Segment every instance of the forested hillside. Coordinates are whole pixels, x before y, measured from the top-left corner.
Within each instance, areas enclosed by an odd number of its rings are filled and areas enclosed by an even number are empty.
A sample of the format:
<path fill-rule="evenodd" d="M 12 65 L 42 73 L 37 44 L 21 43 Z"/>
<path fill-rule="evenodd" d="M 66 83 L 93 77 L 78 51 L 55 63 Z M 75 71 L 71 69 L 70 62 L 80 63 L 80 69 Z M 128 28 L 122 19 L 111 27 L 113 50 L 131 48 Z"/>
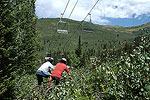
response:
<path fill-rule="evenodd" d="M 130 27 L 113 26 L 101 25 L 91 24 L 89 27 L 88 25 L 85 21 L 85 23 L 87 26 L 87 28 L 92 28 L 95 30 L 92 32 L 88 32 L 82 31 L 82 27 L 84 24 L 84 22 L 82 26 L 81 22 L 67 19 L 63 19 L 63 21 L 65 21 L 69 23 L 69 34 L 58 34 L 56 31 L 58 27 L 57 24 L 59 20 L 60 19 L 54 18 L 41 18 L 43 19 L 38 19 L 37 23 L 37 27 L 41 34 L 41 45 L 40 52 L 41 52 L 43 56 L 45 52 L 49 52 L 52 50 L 60 50 L 64 49 L 65 50 L 69 50 L 74 51 L 78 44 L 78 39 L 80 35 L 82 43 L 82 48 L 86 50 L 89 49 L 101 49 L 99 50 L 108 49 L 119 48 L 123 46 L 127 43 L 131 43 L 138 34 L 133 34 L 136 33 L 140 33 L 140 30 L 143 30 L 147 28 L 149 29 L 150 27 L 150 23 L 145 24 L 140 26 Z M 149 32 L 149 31 L 150 30 L 146 31 Z M 85 25 L 84 27 L 86 27 Z"/>

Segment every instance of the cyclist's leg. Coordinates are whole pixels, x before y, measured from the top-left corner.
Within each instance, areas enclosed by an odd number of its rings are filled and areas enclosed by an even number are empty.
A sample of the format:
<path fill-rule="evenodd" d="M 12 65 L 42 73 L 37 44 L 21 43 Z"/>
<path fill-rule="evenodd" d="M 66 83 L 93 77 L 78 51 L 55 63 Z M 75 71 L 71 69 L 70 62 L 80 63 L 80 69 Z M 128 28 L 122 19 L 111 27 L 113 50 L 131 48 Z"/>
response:
<path fill-rule="evenodd" d="M 48 77 L 51 75 L 47 72 L 45 72 L 38 70 L 36 73 L 38 80 L 38 85 L 41 85 L 41 82 L 43 82 L 43 77 L 49 78 Z"/>
<path fill-rule="evenodd" d="M 60 81 L 60 78 L 53 76 L 51 76 L 54 81 L 55 79 L 55 85 L 58 85 Z"/>
<path fill-rule="evenodd" d="M 43 81 L 43 77 L 41 75 L 37 75 L 38 81 L 38 86 L 39 84 L 40 86 Z"/>
<path fill-rule="evenodd" d="M 43 77 L 41 75 L 37 75 L 38 84 L 39 86 L 38 85 L 37 90 L 38 92 L 40 85 L 41 87 L 41 83 L 43 82 Z"/>
<path fill-rule="evenodd" d="M 50 84 L 52 80 L 53 80 L 51 76 L 49 76 L 48 89 L 50 86 Z"/>
<path fill-rule="evenodd" d="M 56 80 L 55 85 L 58 85 L 60 82 L 60 78 L 56 77 L 55 78 Z"/>
<path fill-rule="evenodd" d="M 38 85 L 41 85 L 41 82 L 43 82 L 43 78 L 42 71 L 38 70 L 37 70 L 36 74 L 38 82 Z"/>
<path fill-rule="evenodd" d="M 51 76 L 50 78 L 50 73 L 41 71 L 41 73 L 42 77 L 49 78 L 48 87 L 50 86 L 50 83 L 52 80 Z"/>

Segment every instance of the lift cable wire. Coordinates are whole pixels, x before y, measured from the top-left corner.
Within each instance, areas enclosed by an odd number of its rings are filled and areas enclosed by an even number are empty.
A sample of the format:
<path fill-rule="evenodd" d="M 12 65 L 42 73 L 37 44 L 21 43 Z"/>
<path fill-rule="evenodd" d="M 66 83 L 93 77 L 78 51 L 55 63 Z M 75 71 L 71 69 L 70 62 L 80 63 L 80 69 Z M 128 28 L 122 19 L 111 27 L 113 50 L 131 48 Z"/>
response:
<path fill-rule="evenodd" d="M 61 13 L 60 21 L 62 22 L 61 19 L 62 19 L 65 12 L 67 8 L 70 1 L 71 0 L 68 0 L 68 1 L 63 13 Z M 79 0 L 77 0 L 68 18 L 69 20 L 71 16 Z M 55 34 L 58 32 L 56 31 L 54 35 L 52 36 L 52 40 L 54 36 L 55 38 Z M 65 25 L 64 28 L 66 25 L 65 23 Z"/>
<path fill-rule="evenodd" d="M 90 16 L 91 11 L 92 11 L 99 1 L 100 0 L 97 0 L 97 1 L 93 7 L 91 9 L 84 19 L 84 20 L 82 20 L 80 24 L 79 24 L 77 28 L 74 32 L 66 42 L 63 48 L 63 53 L 64 51 L 64 49 L 67 44 L 75 33 L 77 32 L 80 27 L 84 22 L 87 17 L 88 17 L 89 14 Z"/>
<path fill-rule="evenodd" d="M 64 10 L 62 14 L 61 12 L 60 22 L 62 22 L 62 20 L 61 20 L 63 17 L 69 4 L 70 0 L 68 0 L 68 1 Z M 79 0 L 77 0 L 68 18 L 69 19 L 70 18 L 77 4 Z M 58 32 L 56 31 L 52 37 L 52 40 L 54 38 L 56 33 Z M 66 26 L 65 24 L 64 28 Z"/>
<path fill-rule="evenodd" d="M 77 0 L 69 16 L 68 18 L 69 20 L 71 16 L 79 0 Z"/>
<path fill-rule="evenodd" d="M 99 1 L 100 0 L 97 0 L 97 2 L 95 4 L 92 8 L 84 19 L 83 21 L 85 21 L 85 20 L 88 16 L 89 14 L 90 16 L 91 11 L 92 11 Z"/>
<path fill-rule="evenodd" d="M 63 13 L 61 13 L 60 20 L 58 21 L 58 23 L 57 23 L 57 33 L 65 33 L 68 34 L 69 31 L 69 26 L 68 23 L 64 21 L 62 21 L 62 19 L 66 11 L 66 10 L 69 4 L 70 0 L 68 0 L 67 4 L 66 4 L 66 6 L 64 10 Z M 62 27 L 64 25 L 64 28 Z M 66 26 L 67 26 L 67 27 Z M 65 27 L 66 27 L 66 28 Z"/>
<path fill-rule="evenodd" d="M 63 17 L 67 8 L 70 1 L 71 0 L 68 0 L 68 1 L 64 10 L 62 14 L 61 12 L 60 22 L 62 22 L 62 20 L 61 20 Z M 52 40 L 54 38 L 56 33 L 58 32 L 56 31 L 52 37 Z M 57 29 L 56 28 L 56 30 L 57 30 Z"/>
<path fill-rule="evenodd" d="M 61 17 L 59 18 L 63 18 L 63 14 L 64 15 L 67 8 L 70 1 L 71 0 L 68 0 L 68 1 L 63 13 L 61 13 Z"/>
<path fill-rule="evenodd" d="M 69 20 L 77 4 L 79 0 L 77 0 L 69 16 L 67 20 L 66 18 L 66 22 Z M 67 27 L 66 26 L 66 24 L 65 24 L 63 28 Z"/>

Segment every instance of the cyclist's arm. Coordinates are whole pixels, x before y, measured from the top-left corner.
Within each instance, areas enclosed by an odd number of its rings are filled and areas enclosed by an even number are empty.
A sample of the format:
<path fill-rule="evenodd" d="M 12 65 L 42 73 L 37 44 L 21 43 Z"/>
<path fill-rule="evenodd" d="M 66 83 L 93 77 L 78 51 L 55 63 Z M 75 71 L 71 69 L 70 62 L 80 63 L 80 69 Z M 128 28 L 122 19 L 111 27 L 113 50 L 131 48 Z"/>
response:
<path fill-rule="evenodd" d="M 68 71 L 68 75 L 71 76 L 71 75 Z"/>
<path fill-rule="evenodd" d="M 68 73 L 68 77 L 69 75 L 72 80 L 72 77 L 69 71 L 66 73 Z"/>
<path fill-rule="evenodd" d="M 69 75 L 72 80 L 72 77 L 70 73 L 68 71 L 68 77 Z"/>
<path fill-rule="evenodd" d="M 71 75 L 67 66 L 66 67 L 66 72 L 68 73 L 68 77 L 69 75 L 71 79 L 72 79 Z"/>
<path fill-rule="evenodd" d="M 54 70 L 54 66 L 51 64 L 49 67 L 49 71 L 50 73 Z"/>

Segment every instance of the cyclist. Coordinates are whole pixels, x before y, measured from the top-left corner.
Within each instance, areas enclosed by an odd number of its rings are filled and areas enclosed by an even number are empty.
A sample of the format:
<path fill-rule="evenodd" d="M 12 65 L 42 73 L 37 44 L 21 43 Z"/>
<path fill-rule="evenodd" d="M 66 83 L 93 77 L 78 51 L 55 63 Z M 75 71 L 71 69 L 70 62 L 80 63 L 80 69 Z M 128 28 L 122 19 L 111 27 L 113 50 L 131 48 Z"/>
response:
<path fill-rule="evenodd" d="M 39 69 L 37 70 L 36 74 L 38 82 L 38 86 L 39 84 L 41 87 L 41 83 L 43 82 L 43 77 L 47 77 L 46 78 L 50 77 L 50 74 L 54 68 L 54 65 L 53 67 L 52 62 L 55 60 L 51 57 L 50 56 L 47 60 L 46 58 L 47 61 L 41 65 Z M 36 89 L 39 90 L 39 88 Z"/>
<path fill-rule="evenodd" d="M 49 78 L 48 87 L 50 87 L 50 84 L 52 80 L 56 80 L 56 85 L 58 85 L 60 81 L 61 76 L 62 78 L 62 74 L 65 70 L 67 72 L 70 77 L 72 75 L 70 75 L 68 67 L 65 65 L 67 61 L 65 58 L 62 58 L 59 63 L 57 63 L 55 68 L 50 77 Z M 71 78 L 72 78 L 73 77 L 71 77 Z"/>

